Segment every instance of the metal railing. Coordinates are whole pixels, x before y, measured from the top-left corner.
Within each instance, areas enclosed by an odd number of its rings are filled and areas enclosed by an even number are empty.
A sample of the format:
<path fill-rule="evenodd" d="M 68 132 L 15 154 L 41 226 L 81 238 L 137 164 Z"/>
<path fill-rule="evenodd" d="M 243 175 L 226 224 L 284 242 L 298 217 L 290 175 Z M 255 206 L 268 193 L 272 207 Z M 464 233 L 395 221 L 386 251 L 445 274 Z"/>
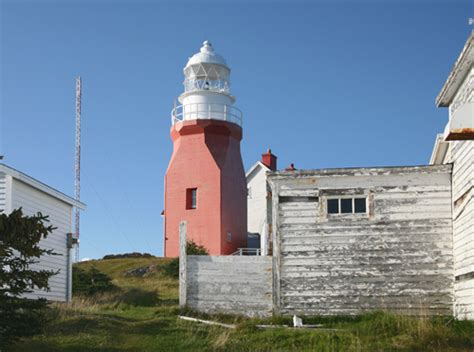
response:
<path fill-rule="evenodd" d="M 239 248 L 238 250 L 231 254 L 231 255 L 240 256 L 246 255 L 249 256 L 260 256 L 261 254 L 261 249 L 259 248 Z"/>
<path fill-rule="evenodd" d="M 206 119 L 211 119 L 227 121 L 242 126 L 242 114 L 241 110 L 231 105 L 214 103 L 192 103 L 176 106 L 171 113 L 171 119 L 172 125 L 185 120 Z"/>

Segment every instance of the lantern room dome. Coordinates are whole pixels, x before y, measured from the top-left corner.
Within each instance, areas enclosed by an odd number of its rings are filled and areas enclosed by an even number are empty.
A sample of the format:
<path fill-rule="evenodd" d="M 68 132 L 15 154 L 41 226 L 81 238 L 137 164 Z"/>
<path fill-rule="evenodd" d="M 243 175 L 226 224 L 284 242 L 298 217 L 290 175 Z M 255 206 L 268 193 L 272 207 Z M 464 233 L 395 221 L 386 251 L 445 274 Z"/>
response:
<path fill-rule="evenodd" d="M 188 61 L 185 67 L 185 69 L 190 66 L 200 64 L 216 64 L 221 65 L 227 67 L 227 63 L 223 57 L 215 52 L 213 47 L 211 43 L 206 40 L 201 47 L 199 52 L 192 56 Z"/>

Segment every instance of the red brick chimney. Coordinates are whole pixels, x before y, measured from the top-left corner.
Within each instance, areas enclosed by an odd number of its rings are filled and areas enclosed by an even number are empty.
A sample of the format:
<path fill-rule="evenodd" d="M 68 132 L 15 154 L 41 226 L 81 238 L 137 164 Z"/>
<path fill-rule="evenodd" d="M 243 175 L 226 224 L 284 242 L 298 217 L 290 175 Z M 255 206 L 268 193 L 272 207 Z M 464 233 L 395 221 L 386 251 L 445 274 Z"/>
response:
<path fill-rule="evenodd" d="M 262 154 L 262 158 L 261 162 L 273 171 L 276 171 L 277 169 L 277 157 L 273 154 L 272 153 L 270 148 L 269 150 L 268 148 L 267 153 Z"/>

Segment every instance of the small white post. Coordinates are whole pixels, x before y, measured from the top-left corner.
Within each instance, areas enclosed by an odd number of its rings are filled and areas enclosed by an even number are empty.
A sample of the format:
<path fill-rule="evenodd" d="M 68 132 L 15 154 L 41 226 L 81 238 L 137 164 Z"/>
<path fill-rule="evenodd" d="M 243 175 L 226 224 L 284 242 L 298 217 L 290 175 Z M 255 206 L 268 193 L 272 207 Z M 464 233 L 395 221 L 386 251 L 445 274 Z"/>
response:
<path fill-rule="evenodd" d="M 186 258 L 186 241 L 187 221 L 181 221 L 179 227 L 179 245 L 180 249 L 179 260 L 179 306 L 182 308 L 186 306 L 187 290 L 186 273 L 187 269 Z"/>

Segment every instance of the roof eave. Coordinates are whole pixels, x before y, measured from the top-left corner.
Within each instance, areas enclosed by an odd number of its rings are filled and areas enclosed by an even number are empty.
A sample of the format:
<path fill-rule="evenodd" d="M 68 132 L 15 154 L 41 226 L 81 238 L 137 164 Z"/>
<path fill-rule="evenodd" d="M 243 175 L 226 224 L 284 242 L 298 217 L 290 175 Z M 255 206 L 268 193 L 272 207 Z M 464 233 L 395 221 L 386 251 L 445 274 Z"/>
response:
<path fill-rule="evenodd" d="M 2 171 L 14 178 L 31 186 L 62 201 L 81 210 L 86 210 L 86 204 L 76 200 L 65 194 L 25 174 L 19 171 L 4 164 L 0 164 L 0 171 Z"/>
<path fill-rule="evenodd" d="M 443 163 L 447 152 L 449 143 L 444 141 L 444 134 L 438 134 L 436 137 L 435 143 L 432 154 L 430 160 L 430 165 L 438 165 Z"/>
<path fill-rule="evenodd" d="M 267 171 L 271 171 L 271 169 L 269 168 L 264 164 L 260 161 L 257 161 L 246 173 L 246 178 L 248 179 L 249 177 L 258 166 L 260 166 Z"/>
<path fill-rule="evenodd" d="M 461 84 L 472 66 L 474 61 L 474 29 L 466 42 L 460 55 L 456 61 L 446 81 L 436 99 L 436 105 L 439 107 L 448 107 L 451 103 L 458 88 Z"/>

